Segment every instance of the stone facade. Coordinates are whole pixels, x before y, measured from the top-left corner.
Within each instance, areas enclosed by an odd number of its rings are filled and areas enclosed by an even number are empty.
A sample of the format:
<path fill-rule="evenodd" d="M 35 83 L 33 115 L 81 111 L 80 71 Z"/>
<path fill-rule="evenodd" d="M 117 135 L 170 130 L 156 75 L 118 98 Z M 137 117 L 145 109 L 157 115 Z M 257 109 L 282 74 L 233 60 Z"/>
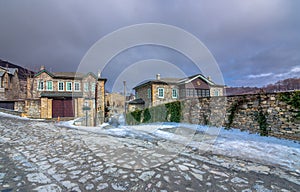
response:
<path fill-rule="evenodd" d="M 25 109 L 29 117 L 45 118 L 47 119 L 55 117 L 53 115 L 60 117 L 84 117 L 83 125 L 87 124 L 89 126 L 99 125 L 104 122 L 105 98 L 104 92 L 106 79 L 100 78 L 92 73 L 85 74 L 64 72 L 56 73 L 51 73 L 42 68 L 33 78 L 28 78 L 27 83 L 27 90 L 28 100 Z M 36 111 L 38 115 L 31 113 L 32 109 Z M 40 102 L 32 102 L 37 100 Z M 59 103 L 63 103 L 61 107 Z M 39 107 L 39 111 L 35 109 Z M 68 116 L 64 116 L 64 114 L 68 114 Z M 56 104 L 53 104 L 55 100 Z M 33 109 L 27 106 L 31 106 Z"/>
<path fill-rule="evenodd" d="M 137 99 L 143 99 L 145 102 L 145 107 L 149 107 L 171 102 L 176 101 L 180 99 L 191 98 L 205 97 L 222 96 L 224 95 L 224 86 L 215 84 L 209 79 L 200 74 L 185 78 L 186 79 L 172 78 L 160 78 L 159 73 L 156 80 L 149 81 L 140 85 L 139 85 L 134 88 L 136 92 Z M 159 96 L 158 90 L 163 88 L 163 96 Z"/>
<path fill-rule="evenodd" d="M 25 116 L 33 118 L 41 118 L 41 100 L 39 99 L 28 99 L 26 100 L 25 101 L 25 108 L 24 110 L 26 114 L 25 115 Z"/>
<path fill-rule="evenodd" d="M 24 99 L 25 94 L 21 91 L 25 89 L 22 89 L 20 87 L 20 81 L 18 77 L 18 69 L 14 68 L 10 68 L 0 67 L 0 101 L 9 100 Z"/>
<path fill-rule="evenodd" d="M 177 85 L 167 84 L 168 85 L 160 84 L 152 84 L 151 89 L 152 106 L 160 105 L 160 104 L 172 102 L 178 100 L 178 96 L 176 97 L 172 97 L 172 91 L 173 89 L 177 90 L 178 95 L 179 94 L 178 90 L 178 86 Z M 160 98 L 158 94 L 158 90 L 159 88 L 163 88 L 164 90 L 164 97 L 162 98 Z"/>

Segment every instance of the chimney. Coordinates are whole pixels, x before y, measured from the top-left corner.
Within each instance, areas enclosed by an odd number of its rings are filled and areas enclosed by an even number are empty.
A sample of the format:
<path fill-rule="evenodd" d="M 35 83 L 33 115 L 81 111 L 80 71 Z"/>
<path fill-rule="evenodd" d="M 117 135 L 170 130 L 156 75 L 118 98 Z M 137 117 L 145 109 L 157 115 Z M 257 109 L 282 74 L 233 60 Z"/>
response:
<path fill-rule="evenodd" d="M 156 76 L 156 80 L 160 80 L 160 74 L 157 74 Z"/>
<path fill-rule="evenodd" d="M 98 78 L 102 77 L 101 76 L 101 73 L 99 69 L 98 71 Z"/>
<path fill-rule="evenodd" d="M 42 64 L 40 68 L 41 72 L 43 70 L 45 70 L 45 66 L 43 65 Z"/>
<path fill-rule="evenodd" d="M 212 81 L 211 76 L 207 76 L 207 79 L 210 81 Z"/>

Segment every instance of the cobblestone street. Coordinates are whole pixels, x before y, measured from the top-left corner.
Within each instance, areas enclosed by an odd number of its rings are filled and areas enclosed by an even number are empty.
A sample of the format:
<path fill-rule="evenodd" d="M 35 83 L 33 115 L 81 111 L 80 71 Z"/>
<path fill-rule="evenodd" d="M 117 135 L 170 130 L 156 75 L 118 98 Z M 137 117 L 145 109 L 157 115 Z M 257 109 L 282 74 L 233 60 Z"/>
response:
<path fill-rule="evenodd" d="M 119 137 L 103 134 L 92 133 L 58 126 L 50 122 L 37 121 L 17 119 L 0 116 L 0 130 L 1 134 L 0 141 L 0 188 L 1 192 L 18 191 L 118 191 L 150 191 L 154 192 L 195 191 L 241 191 L 245 192 L 258 191 L 264 192 L 269 191 L 300 191 L 300 173 L 275 165 L 267 165 L 245 159 L 229 157 L 215 154 L 211 151 L 203 152 L 191 148 L 187 148 L 174 156 L 165 151 L 158 153 L 156 147 L 160 145 L 158 140 L 146 141 L 135 138 Z M 138 156 L 145 148 L 146 155 Z"/>

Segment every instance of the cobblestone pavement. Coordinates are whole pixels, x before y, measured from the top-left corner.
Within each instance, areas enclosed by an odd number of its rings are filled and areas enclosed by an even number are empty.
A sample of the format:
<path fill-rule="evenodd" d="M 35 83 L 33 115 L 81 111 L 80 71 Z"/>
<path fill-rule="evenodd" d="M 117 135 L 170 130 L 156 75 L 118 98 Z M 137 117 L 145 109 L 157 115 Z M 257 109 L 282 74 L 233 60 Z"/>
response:
<path fill-rule="evenodd" d="M 102 134 L 97 134 L 59 127 L 52 123 L 15 119 L 0 117 L 0 130 L 1 134 L 0 141 L 0 188 L 1 192 L 16 191 L 116 191 L 136 191 L 169 192 L 180 191 L 241 191 L 245 192 L 256 191 L 264 192 L 269 191 L 300 191 L 300 174 L 277 166 L 272 166 L 240 159 L 213 154 L 209 152 L 203 153 L 190 149 L 186 149 L 174 157 L 157 153 L 151 153 L 151 150 L 144 150 L 150 154 L 148 158 L 139 159 L 138 153 L 149 147 L 158 146 L 157 141 L 150 142 L 132 138 L 115 137 Z"/>

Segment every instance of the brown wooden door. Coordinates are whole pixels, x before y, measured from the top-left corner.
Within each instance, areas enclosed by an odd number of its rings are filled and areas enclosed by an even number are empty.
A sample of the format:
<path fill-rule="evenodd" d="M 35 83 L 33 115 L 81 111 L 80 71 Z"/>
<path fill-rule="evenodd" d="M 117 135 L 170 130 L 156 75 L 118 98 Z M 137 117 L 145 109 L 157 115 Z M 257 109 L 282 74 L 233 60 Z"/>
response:
<path fill-rule="evenodd" d="M 52 116 L 53 118 L 60 117 L 74 117 L 74 116 L 73 99 L 53 99 L 52 104 Z"/>
<path fill-rule="evenodd" d="M 74 117 L 74 116 L 73 100 L 71 99 L 67 99 L 69 100 L 64 100 L 64 117 Z"/>

